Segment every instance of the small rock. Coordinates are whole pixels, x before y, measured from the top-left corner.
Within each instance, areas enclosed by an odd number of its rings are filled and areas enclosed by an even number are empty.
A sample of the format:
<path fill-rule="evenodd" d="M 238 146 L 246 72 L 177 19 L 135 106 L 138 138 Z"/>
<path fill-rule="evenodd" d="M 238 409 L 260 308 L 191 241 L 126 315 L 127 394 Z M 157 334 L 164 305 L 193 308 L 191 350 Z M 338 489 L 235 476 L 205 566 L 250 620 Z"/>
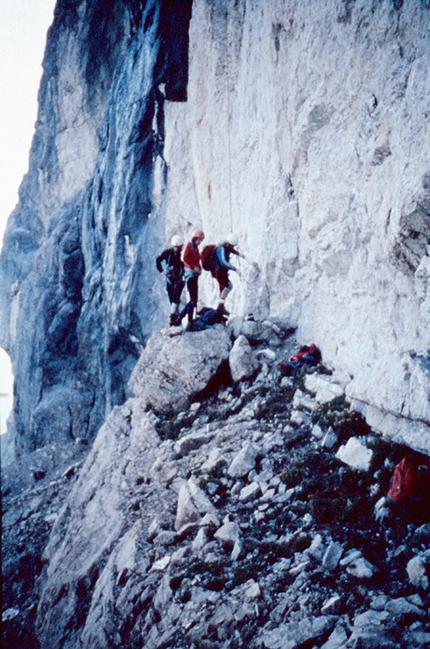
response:
<path fill-rule="evenodd" d="M 323 542 L 320 534 L 317 534 L 314 538 L 310 546 L 305 552 L 310 555 L 318 561 L 322 561 L 324 555 L 326 551 L 326 547 Z"/>
<path fill-rule="evenodd" d="M 336 457 L 346 464 L 354 468 L 365 471 L 369 470 L 373 454 L 372 450 L 367 448 L 358 438 L 351 437 L 345 445 L 341 446 L 336 454 Z"/>
<path fill-rule="evenodd" d="M 325 602 L 321 609 L 321 614 L 338 614 L 341 606 L 342 600 L 341 596 L 337 595 L 334 595 Z"/>
<path fill-rule="evenodd" d="M 351 575 L 356 577 L 360 579 L 364 578 L 368 578 L 372 577 L 376 570 L 375 566 L 369 562 L 363 557 L 361 557 L 348 564 L 346 571 Z"/>
<path fill-rule="evenodd" d="M 162 571 L 166 569 L 170 562 L 171 556 L 167 555 L 162 558 L 158 560 L 153 564 L 151 569 L 157 571 Z"/>
<path fill-rule="evenodd" d="M 214 535 L 214 537 L 220 539 L 221 541 L 234 544 L 239 538 L 239 530 L 238 525 L 234 522 L 230 521 L 223 524 L 217 531 Z"/>
<path fill-rule="evenodd" d="M 290 417 L 290 421 L 300 426 L 310 426 L 311 422 L 311 415 L 300 410 L 293 410 Z"/>
<path fill-rule="evenodd" d="M 159 518 L 157 515 L 152 521 L 150 525 L 149 524 L 148 532 L 147 536 L 150 541 L 156 537 L 159 532 L 161 528 L 160 525 Z"/>
<path fill-rule="evenodd" d="M 260 486 L 257 482 L 253 482 L 241 489 L 239 497 L 240 501 L 245 503 L 255 498 L 260 491 Z"/>
<path fill-rule="evenodd" d="M 263 359 L 269 362 L 273 362 L 276 358 L 276 354 L 277 353 L 270 349 L 265 349 L 259 350 L 256 355 L 258 360 L 259 359 Z"/>
<path fill-rule="evenodd" d="M 408 562 L 407 567 L 407 571 L 410 582 L 416 587 L 420 587 L 427 591 L 429 584 L 429 579 L 427 573 L 427 562 L 425 557 L 419 555 L 414 557 Z"/>
<path fill-rule="evenodd" d="M 220 450 L 217 448 L 213 448 L 210 452 L 207 460 L 203 464 L 201 468 L 205 473 L 212 473 L 214 472 L 227 463 L 226 459 L 222 456 Z"/>
<path fill-rule="evenodd" d="M 310 411 L 313 411 L 317 405 L 314 399 L 313 399 L 308 395 L 304 393 L 299 389 L 295 393 L 293 399 L 293 403 L 292 401 L 293 408 L 298 409 L 304 408 Z"/>
<path fill-rule="evenodd" d="M 386 611 L 379 611 L 369 610 L 357 615 L 354 620 L 354 628 L 364 628 L 370 626 L 376 626 L 383 625 L 391 615 Z"/>
<path fill-rule="evenodd" d="M 235 478 L 239 478 L 245 475 L 255 467 L 255 460 L 258 453 L 258 448 L 249 442 L 247 442 L 235 457 L 228 468 L 228 476 Z"/>
<path fill-rule="evenodd" d="M 424 603 L 422 599 L 419 594 L 414 594 L 407 597 L 406 596 L 407 601 L 419 607 L 423 607 L 424 605 Z"/>
<path fill-rule="evenodd" d="M 370 605 L 371 609 L 378 611 L 380 611 L 385 610 L 385 606 L 387 602 L 389 599 L 389 597 L 385 595 L 379 595 L 373 599 Z"/>
<path fill-rule="evenodd" d="M 283 388 L 292 387 L 293 383 L 293 379 L 290 377 L 285 377 L 287 376 L 283 377 L 280 383 L 280 386 Z"/>
<path fill-rule="evenodd" d="M 417 606 L 409 602 L 405 598 L 401 597 L 400 598 L 389 600 L 385 606 L 385 610 L 394 615 L 404 617 L 415 619 L 419 619 L 424 617 L 425 615 L 424 611 Z"/>
<path fill-rule="evenodd" d="M 253 599 L 258 598 L 261 594 L 261 590 L 259 584 L 252 579 L 250 579 L 245 585 L 247 588 L 245 592 L 245 598 L 249 599 Z"/>
<path fill-rule="evenodd" d="M 220 522 L 218 518 L 215 514 L 211 513 L 207 513 L 201 520 L 199 524 L 201 526 L 206 526 L 213 529 L 217 529 L 220 525 Z"/>
<path fill-rule="evenodd" d="M 195 450 L 205 444 L 209 442 L 213 437 L 215 433 L 209 432 L 194 432 L 177 440 L 174 447 L 175 452 L 181 457 L 188 455 L 191 451 Z"/>
<path fill-rule="evenodd" d="M 12 620 L 20 614 L 20 610 L 15 607 L 11 607 L 13 608 L 6 609 L 2 614 L 2 622 L 6 622 Z"/>
<path fill-rule="evenodd" d="M 177 532 L 176 536 L 177 540 L 182 540 L 190 536 L 195 532 L 198 527 L 198 522 L 197 521 L 184 524 Z"/>
<path fill-rule="evenodd" d="M 358 559 L 362 557 L 362 554 L 360 550 L 354 549 L 350 549 L 347 553 L 340 561 L 340 565 L 344 567 L 351 563 L 353 561 Z"/>
<path fill-rule="evenodd" d="M 263 501 L 271 501 L 275 495 L 276 491 L 274 488 L 269 488 L 264 491 L 264 494 L 261 499 Z"/>
<path fill-rule="evenodd" d="M 321 428 L 317 423 L 312 429 L 312 431 L 311 432 L 314 437 L 319 440 L 323 438 L 324 434 L 322 429 Z"/>
<path fill-rule="evenodd" d="M 329 428 L 323 437 L 321 441 L 321 445 L 323 448 L 332 449 L 337 442 L 338 440 L 338 435 L 330 426 Z"/>
<path fill-rule="evenodd" d="M 335 383 L 331 382 L 321 375 L 315 373 L 306 375 L 305 380 L 305 385 L 306 389 L 315 394 L 316 401 L 320 404 L 325 404 L 344 395 L 344 391 L 342 387 Z"/>
<path fill-rule="evenodd" d="M 321 649 L 340 649 L 344 646 L 347 641 L 348 637 L 345 630 L 342 626 L 337 626 L 332 633 L 326 643 L 321 646 Z"/>
<path fill-rule="evenodd" d="M 266 631 L 262 636 L 263 646 L 267 649 L 297 649 L 305 644 L 311 646 L 312 642 L 329 633 L 334 626 L 336 617 L 328 616 L 321 616 L 316 618 L 304 619 L 298 622 L 292 622 L 280 625 L 276 628 L 270 631 Z"/>
<path fill-rule="evenodd" d="M 174 543 L 176 539 L 176 533 L 172 531 L 170 531 L 164 530 L 166 531 L 161 531 L 154 539 L 154 544 L 159 545 L 166 546 L 170 545 Z"/>
<path fill-rule="evenodd" d="M 198 532 L 192 544 L 192 548 L 194 552 L 201 550 L 207 542 L 207 535 L 205 529 L 206 528 L 201 527 Z"/>
<path fill-rule="evenodd" d="M 236 561 L 239 557 L 242 551 L 242 545 L 239 539 L 237 539 L 234 543 L 233 549 L 231 555 L 231 560 Z"/>
<path fill-rule="evenodd" d="M 292 576 L 296 576 L 301 573 L 305 571 L 306 569 L 310 564 L 310 562 L 305 560 L 301 562 L 297 565 L 292 567 L 289 571 L 289 572 Z"/>
<path fill-rule="evenodd" d="M 322 562 L 323 567 L 332 572 L 336 569 L 344 550 L 341 544 L 335 541 L 331 541 L 328 546 L 326 551 L 323 557 Z"/>

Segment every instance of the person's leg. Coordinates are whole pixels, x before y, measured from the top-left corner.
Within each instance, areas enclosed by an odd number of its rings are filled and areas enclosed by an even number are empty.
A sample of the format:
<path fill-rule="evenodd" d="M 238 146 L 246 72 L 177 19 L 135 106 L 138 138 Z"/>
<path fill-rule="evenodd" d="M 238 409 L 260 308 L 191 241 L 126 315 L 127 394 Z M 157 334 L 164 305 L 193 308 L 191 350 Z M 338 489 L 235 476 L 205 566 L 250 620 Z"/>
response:
<path fill-rule="evenodd" d="M 170 325 L 179 325 L 182 319 L 179 313 L 179 308 L 182 291 L 185 285 L 183 281 L 173 283 L 172 289 L 169 295 L 171 303 L 170 320 Z"/>
<path fill-rule="evenodd" d="M 187 286 L 190 298 L 189 302 L 188 319 L 191 324 L 194 319 L 194 312 L 197 307 L 198 299 L 198 275 L 194 275 L 187 281 Z"/>

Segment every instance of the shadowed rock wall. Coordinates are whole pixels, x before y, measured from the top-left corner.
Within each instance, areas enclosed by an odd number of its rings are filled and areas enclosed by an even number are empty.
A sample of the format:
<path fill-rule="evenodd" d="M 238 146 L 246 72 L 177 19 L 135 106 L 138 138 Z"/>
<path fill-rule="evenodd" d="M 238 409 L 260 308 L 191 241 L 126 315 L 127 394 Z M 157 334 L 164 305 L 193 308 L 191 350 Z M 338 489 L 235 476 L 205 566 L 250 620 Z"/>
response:
<path fill-rule="evenodd" d="M 162 83 L 167 97 L 177 102 L 186 100 L 188 65 L 188 25 L 192 3 L 169 0 L 164 2 L 59 2 L 48 38 L 40 96 L 40 110 L 30 158 L 30 169 L 20 190 L 21 200 L 9 222 L 2 258 L 2 344 L 12 356 L 15 375 L 14 435 L 17 452 L 31 451 L 52 441 L 65 442 L 81 437 L 91 440 L 113 404 L 124 401 L 126 383 L 147 335 L 157 326 L 157 295 L 152 292 L 152 261 L 159 242 L 160 223 L 154 217 L 152 193 L 154 159 L 163 153 L 163 98 L 157 87 Z"/>

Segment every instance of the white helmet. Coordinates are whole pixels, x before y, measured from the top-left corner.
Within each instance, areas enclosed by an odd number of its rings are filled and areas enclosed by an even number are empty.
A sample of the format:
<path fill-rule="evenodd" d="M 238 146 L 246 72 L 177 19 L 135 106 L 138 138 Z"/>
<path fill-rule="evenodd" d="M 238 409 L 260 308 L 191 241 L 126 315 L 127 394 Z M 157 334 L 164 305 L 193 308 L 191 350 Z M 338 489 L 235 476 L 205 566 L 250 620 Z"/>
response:
<path fill-rule="evenodd" d="M 237 246 L 239 241 L 238 236 L 234 233 L 230 233 L 227 238 L 227 242 L 231 244 L 233 246 Z"/>
<path fill-rule="evenodd" d="M 171 245 L 174 247 L 183 245 L 183 238 L 179 235 L 174 235 L 171 240 Z"/>

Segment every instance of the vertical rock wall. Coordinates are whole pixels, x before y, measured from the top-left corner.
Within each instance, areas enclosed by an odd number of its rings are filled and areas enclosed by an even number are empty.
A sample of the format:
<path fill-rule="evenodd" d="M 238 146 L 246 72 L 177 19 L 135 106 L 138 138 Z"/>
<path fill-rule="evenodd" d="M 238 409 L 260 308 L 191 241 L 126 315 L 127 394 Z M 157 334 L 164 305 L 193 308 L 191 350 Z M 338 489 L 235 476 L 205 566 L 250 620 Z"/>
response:
<path fill-rule="evenodd" d="M 429 5 L 423 0 L 390 1 L 288 0 L 193 1 L 181 2 L 177 0 L 60 2 L 48 40 L 36 133 L 19 206 L 11 217 L 2 258 L 2 343 L 12 356 L 15 372 L 15 437 L 18 451 L 31 450 L 54 440 L 91 439 L 111 406 L 124 400 L 127 379 L 149 333 L 161 325 L 166 306 L 164 289 L 154 267 L 154 257 L 174 231 L 188 236 L 194 226 L 204 226 L 208 240 L 217 240 L 233 229 L 247 258 L 230 300 L 233 310 L 286 319 L 297 326 L 302 342 L 313 340 L 321 346 L 325 360 L 350 374 L 349 396 L 419 424 L 426 433 L 429 419 L 429 312 L 430 158 L 428 146 L 429 67 Z M 207 277 L 202 284 L 202 298 L 209 303 L 217 297 Z"/>
<path fill-rule="evenodd" d="M 159 238 L 164 228 L 152 196 L 154 159 L 163 157 L 163 97 L 157 89 L 161 83 L 170 101 L 186 100 L 188 64 L 188 25 L 192 3 L 174 0 L 138 2 L 59 2 L 48 38 L 40 96 L 40 110 L 30 158 L 30 169 L 21 189 L 21 200 L 9 223 L 1 262 L 2 280 L 2 344 L 12 356 L 15 374 L 14 438 L 17 452 L 33 450 L 50 442 L 68 443 L 80 437 L 91 440 L 113 404 L 124 401 L 127 379 L 142 349 L 146 335 L 159 325 L 157 310 L 158 296 L 152 289 L 154 275 L 153 258 L 161 244 Z"/>
<path fill-rule="evenodd" d="M 242 263 L 243 279 L 236 282 L 234 301 L 237 311 L 287 318 L 296 325 L 303 343 L 313 340 L 322 347 L 325 360 L 350 374 L 349 396 L 405 418 L 430 422 L 429 373 L 430 296 L 429 291 L 430 196 L 429 120 L 429 6 L 423 2 L 268 2 L 247 0 L 239 3 L 195 2 L 191 24 L 189 101 L 182 105 L 169 104 L 166 114 L 166 159 L 171 172 L 167 200 L 167 219 L 173 221 L 179 211 L 184 220 L 203 225 L 209 239 L 217 239 L 233 228 L 247 257 L 258 262 L 260 271 Z"/>

